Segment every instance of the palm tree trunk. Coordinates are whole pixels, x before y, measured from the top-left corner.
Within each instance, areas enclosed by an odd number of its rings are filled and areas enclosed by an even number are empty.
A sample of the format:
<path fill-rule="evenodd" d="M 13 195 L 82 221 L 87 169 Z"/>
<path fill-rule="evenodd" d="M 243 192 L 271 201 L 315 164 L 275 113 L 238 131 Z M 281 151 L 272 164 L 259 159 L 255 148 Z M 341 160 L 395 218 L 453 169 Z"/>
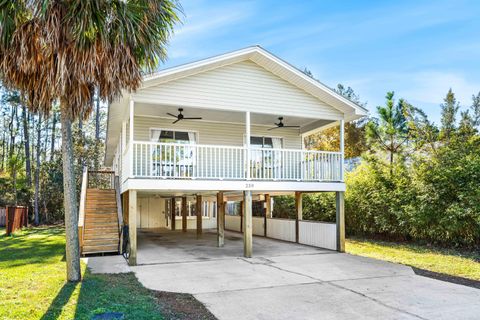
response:
<path fill-rule="evenodd" d="M 94 144 L 95 151 L 94 166 L 95 170 L 99 170 L 99 162 L 98 160 L 100 135 L 100 104 L 99 91 L 97 90 L 96 102 L 95 123 L 95 146 Z"/>
<path fill-rule="evenodd" d="M 29 130 L 29 126 L 27 112 L 25 105 L 22 105 L 22 118 L 23 122 L 24 140 L 25 156 L 26 172 L 28 187 L 31 187 L 32 183 L 31 171 L 30 152 L 30 143 Z"/>
<path fill-rule="evenodd" d="M 39 188 L 40 184 L 39 183 L 40 165 L 41 141 L 41 115 L 40 113 L 38 117 L 37 130 L 36 154 L 35 171 L 35 178 L 34 176 L 35 182 L 34 205 L 34 223 L 35 225 L 39 225 Z"/>
<path fill-rule="evenodd" d="M 95 122 L 95 140 L 98 141 L 100 137 L 100 102 L 99 93 L 97 89 L 96 103 Z"/>
<path fill-rule="evenodd" d="M 72 131 L 71 129 L 72 123 L 65 111 L 66 106 L 62 105 L 61 112 L 62 151 L 63 163 L 64 204 L 66 235 L 66 252 L 67 274 L 67 281 L 81 281 L 80 260 L 78 230 L 78 213 L 76 199 L 76 190 L 74 164 L 73 150 Z"/>

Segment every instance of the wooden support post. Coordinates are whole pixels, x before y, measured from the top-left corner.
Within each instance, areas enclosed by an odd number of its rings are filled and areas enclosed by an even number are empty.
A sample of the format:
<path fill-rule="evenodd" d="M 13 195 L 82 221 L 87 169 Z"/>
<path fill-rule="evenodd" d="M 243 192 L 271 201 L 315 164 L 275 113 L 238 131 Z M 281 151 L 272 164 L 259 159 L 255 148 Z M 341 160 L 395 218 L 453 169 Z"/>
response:
<path fill-rule="evenodd" d="M 203 207 L 202 202 L 202 197 L 201 195 L 197 195 L 196 198 L 196 221 L 197 219 L 196 227 L 196 231 L 197 237 L 201 237 L 202 233 L 202 228 L 203 216 L 202 211 Z"/>
<path fill-rule="evenodd" d="M 171 230 L 174 231 L 175 231 L 176 227 L 176 202 L 175 198 L 171 198 L 170 212 L 171 216 Z"/>
<path fill-rule="evenodd" d="M 271 202 L 271 198 L 270 194 L 265 194 L 266 211 L 266 214 L 267 218 L 272 218 L 272 211 Z"/>
<path fill-rule="evenodd" d="M 300 192 L 295 192 L 295 199 L 296 219 L 295 223 L 296 239 L 297 244 L 299 241 L 299 221 L 302 220 L 303 216 L 303 202 L 302 193 Z"/>
<path fill-rule="evenodd" d="M 182 220 L 182 232 L 187 232 L 187 199 L 184 195 L 182 198 L 181 206 Z"/>
<path fill-rule="evenodd" d="M 218 192 L 217 195 L 217 243 L 218 247 L 223 247 L 224 245 L 224 229 L 225 223 L 224 225 L 225 217 L 225 208 L 224 201 L 223 192 Z"/>
<path fill-rule="evenodd" d="M 130 252 L 128 260 L 129 265 L 137 265 L 137 190 L 128 190 L 128 218 L 129 232 Z"/>
<path fill-rule="evenodd" d="M 264 196 L 265 206 L 264 226 L 264 236 L 267 237 L 267 219 L 272 218 L 271 203 L 271 198 L 269 194 L 265 194 Z"/>
<path fill-rule="evenodd" d="M 243 220 L 244 202 L 242 201 L 240 201 L 240 219 L 241 217 L 240 222 L 240 232 L 243 232 Z"/>
<path fill-rule="evenodd" d="M 226 228 L 226 217 L 225 219 L 226 213 L 227 201 L 224 201 L 223 204 L 223 221 L 224 231 Z"/>
<path fill-rule="evenodd" d="M 251 191 L 244 191 L 244 199 L 243 204 L 244 202 L 243 225 L 244 229 L 243 233 L 244 239 L 244 257 L 248 258 L 252 257 L 252 241 L 253 243 L 252 234 L 252 196 Z"/>
<path fill-rule="evenodd" d="M 337 251 L 341 252 L 345 252 L 345 228 L 344 205 L 344 192 L 336 192 L 336 230 L 337 228 L 336 237 Z"/>

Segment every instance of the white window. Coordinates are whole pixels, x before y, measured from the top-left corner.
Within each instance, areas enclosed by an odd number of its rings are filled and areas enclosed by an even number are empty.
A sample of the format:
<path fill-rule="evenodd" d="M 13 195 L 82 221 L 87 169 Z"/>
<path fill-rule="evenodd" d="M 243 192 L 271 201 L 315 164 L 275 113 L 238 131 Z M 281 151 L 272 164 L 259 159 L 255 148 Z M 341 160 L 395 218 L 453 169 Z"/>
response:
<path fill-rule="evenodd" d="M 197 135 L 195 132 L 187 131 L 178 131 L 163 129 L 150 129 L 150 140 L 154 142 L 180 144 L 183 146 L 175 147 L 170 147 L 170 146 L 162 148 L 152 148 L 153 170 L 152 174 L 158 176 L 171 176 L 192 177 L 194 170 L 196 151 L 195 147 L 190 145 L 196 144 Z"/>
<path fill-rule="evenodd" d="M 268 148 L 281 149 L 282 147 L 282 138 L 276 137 L 269 137 L 255 136 L 251 136 L 250 139 L 250 143 L 252 147 L 264 148 Z"/>
<path fill-rule="evenodd" d="M 216 201 L 214 201 L 210 204 L 212 204 L 212 217 L 215 218 L 216 218 L 217 214 L 217 205 Z"/>
<path fill-rule="evenodd" d="M 209 214 L 209 201 L 203 201 L 203 214 L 202 212 L 203 217 L 207 217 L 211 216 Z"/>
<path fill-rule="evenodd" d="M 196 144 L 196 133 L 191 131 L 179 131 L 160 129 L 151 129 L 150 131 L 151 133 L 150 140 L 154 142 L 171 143 Z"/>
<path fill-rule="evenodd" d="M 250 164 L 252 177 L 257 178 L 274 178 L 281 168 L 281 153 L 277 149 L 282 149 L 282 138 L 274 137 L 252 136 L 250 138 L 250 143 L 252 150 L 250 154 Z"/>

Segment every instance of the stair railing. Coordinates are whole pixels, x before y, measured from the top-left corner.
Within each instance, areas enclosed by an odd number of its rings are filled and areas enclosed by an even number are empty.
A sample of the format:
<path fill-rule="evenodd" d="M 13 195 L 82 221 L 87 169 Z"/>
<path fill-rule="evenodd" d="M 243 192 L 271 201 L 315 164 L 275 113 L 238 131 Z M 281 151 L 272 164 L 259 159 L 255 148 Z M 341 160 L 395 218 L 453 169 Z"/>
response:
<path fill-rule="evenodd" d="M 79 211 L 78 230 L 79 244 L 80 248 L 80 252 L 82 252 L 83 246 L 84 230 L 85 210 L 86 198 L 88 182 L 88 171 L 86 167 L 83 169 L 82 181 L 80 199 Z"/>
<path fill-rule="evenodd" d="M 120 181 L 119 176 L 115 175 L 114 178 L 114 185 L 116 198 L 117 210 L 118 224 L 119 234 L 120 236 L 122 232 L 123 220 L 123 212 L 121 196 L 120 191 Z"/>
<path fill-rule="evenodd" d="M 89 177 L 88 178 L 88 188 L 103 189 L 114 189 L 114 182 L 115 172 L 113 171 L 107 171 L 92 170 L 88 171 L 88 173 Z"/>

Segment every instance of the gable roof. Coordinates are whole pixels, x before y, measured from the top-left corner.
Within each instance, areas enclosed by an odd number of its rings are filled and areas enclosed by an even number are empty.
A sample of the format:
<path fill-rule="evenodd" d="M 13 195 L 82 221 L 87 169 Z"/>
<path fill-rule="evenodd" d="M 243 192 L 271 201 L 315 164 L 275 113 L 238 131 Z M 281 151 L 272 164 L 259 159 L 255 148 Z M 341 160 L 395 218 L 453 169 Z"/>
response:
<path fill-rule="evenodd" d="M 315 79 L 307 75 L 303 72 L 290 64 L 257 45 L 197 61 L 165 69 L 145 77 L 142 86 L 138 89 L 140 90 L 178 79 L 211 70 L 228 65 L 243 61 L 250 60 L 295 86 L 303 90 L 322 101 L 330 105 L 345 114 L 345 121 L 351 121 L 362 117 L 368 114 L 367 109 L 346 98 L 339 94 L 329 87 Z"/>
<path fill-rule="evenodd" d="M 111 162 L 118 139 L 122 120 L 128 112 L 129 100 L 141 101 L 142 94 L 157 86 L 199 74 L 204 74 L 222 67 L 250 61 L 267 71 L 297 88 L 319 102 L 319 106 L 326 105 L 337 112 L 347 122 L 360 118 L 368 114 L 367 110 L 337 93 L 332 89 L 281 59 L 259 46 L 249 47 L 178 66 L 165 69 L 150 75 L 145 76 L 141 86 L 136 92 L 125 92 L 122 98 L 109 104 L 108 114 L 106 150 L 105 161 Z M 318 120 L 327 122 L 321 126 L 324 126 L 335 122 L 332 120 Z M 318 121 L 313 126 L 318 126 Z"/>

